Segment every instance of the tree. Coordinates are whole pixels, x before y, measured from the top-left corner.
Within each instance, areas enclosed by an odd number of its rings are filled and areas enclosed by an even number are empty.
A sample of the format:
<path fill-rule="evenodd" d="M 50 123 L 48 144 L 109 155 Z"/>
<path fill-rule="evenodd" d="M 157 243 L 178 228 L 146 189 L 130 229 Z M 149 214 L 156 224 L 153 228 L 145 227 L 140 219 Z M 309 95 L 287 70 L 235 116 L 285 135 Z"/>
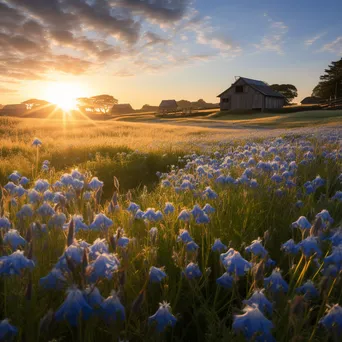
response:
<path fill-rule="evenodd" d="M 326 100 L 331 99 L 342 97 L 342 58 L 338 61 L 333 62 L 327 67 L 329 68 L 324 70 L 325 74 L 320 76 L 320 81 L 317 86 L 313 89 L 312 96 L 319 97 Z"/>
<path fill-rule="evenodd" d="M 44 106 L 48 106 L 51 104 L 48 101 L 36 99 L 30 99 L 23 102 L 21 103 L 24 104 L 27 106 L 27 109 L 32 109 L 38 107 Z"/>
<path fill-rule="evenodd" d="M 294 85 L 290 84 L 274 84 L 270 86 L 272 89 L 278 92 L 283 95 L 286 99 L 286 103 L 288 104 L 292 102 L 294 98 L 298 96 L 298 92 L 296 87 Z"/>
<path fill-rule="evenodd" d="M 114 105 L 118 103 L 118 100 L 113 97 L 113 96 L 105 94 L 101 95 L 99 95 L 88 98 L 78 98 L 77 100 L 79 108 L 80 107 L 84 107 L 93 108 L 95 112 L 100 112 L 106 114 L 111 110 Z"/>

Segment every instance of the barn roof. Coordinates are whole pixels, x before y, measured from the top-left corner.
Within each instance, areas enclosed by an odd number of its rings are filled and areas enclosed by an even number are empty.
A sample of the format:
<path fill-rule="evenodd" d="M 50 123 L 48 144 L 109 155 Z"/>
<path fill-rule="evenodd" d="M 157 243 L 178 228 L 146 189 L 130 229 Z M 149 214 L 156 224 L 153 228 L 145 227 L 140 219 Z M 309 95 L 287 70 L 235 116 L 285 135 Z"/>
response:
<path fill-rule="evenodd" d="M 178 107 L 177 102 L 174 100 L 165 100 L 161 101 L 161 102 L 159 106 L 159 108 L 174 108 Z"/>
<path fill-rule="evenodd" d="M 241 79 L 247 84 L 251 86 L 252 88 L 266 96 L 284 98 L 284 96 L 280 93 L 274 90 L 268 85 L 265 82 L 258 80 L 251 79 L 243 77 L 240 77 L 234 84 L 219 95 L 216 97 L 221 97 L 224 93 L 232 87 Z"/>
<path fill-rule="evenodd" d="M 133 107 L 129 104 L 115 104 L 113 107 L 113 108 L 118 109 L 130 109 Z"/>
<path fill-rule="evenodd" d="M 322 102 L 322 99 L 321 98 L 312 96 L 313 97 L 308 97 L 304 98 L 301 102 L 301 104 L 318 104 Z"/>

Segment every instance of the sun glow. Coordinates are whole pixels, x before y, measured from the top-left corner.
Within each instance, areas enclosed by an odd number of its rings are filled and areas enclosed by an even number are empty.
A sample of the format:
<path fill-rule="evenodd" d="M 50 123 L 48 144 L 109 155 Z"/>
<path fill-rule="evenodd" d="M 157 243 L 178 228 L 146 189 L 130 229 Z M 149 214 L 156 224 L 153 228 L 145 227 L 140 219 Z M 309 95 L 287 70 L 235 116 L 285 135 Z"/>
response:
<path fill-rule="evenodd" d="M 65 111 L 70 111 L 76 109 L 77 102 L 77 98 L 83 95 L 82 89 L 79 85 L 75 84 L 67 83 L 50 83 L 46 89 L 46 96 L 47 101 L 57 105 L 57 106 Z"/>

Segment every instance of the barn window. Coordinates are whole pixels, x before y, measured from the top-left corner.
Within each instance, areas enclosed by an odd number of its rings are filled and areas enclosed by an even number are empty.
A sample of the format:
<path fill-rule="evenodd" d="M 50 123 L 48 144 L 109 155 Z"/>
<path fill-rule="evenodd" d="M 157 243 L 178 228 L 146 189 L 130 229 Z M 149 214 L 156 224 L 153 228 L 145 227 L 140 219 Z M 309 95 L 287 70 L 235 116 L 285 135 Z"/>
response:
<path fill-rule="evenodd" d="M 222 101 L 224 103 L 229 103 L 229 98 L 223 98 Z"/>
<path fill-rule="evenodd" d="M 235 92 L 238 93 L 243 93 L 244 89 L 244 87 L 242 86 L 236 86 L 235 88 Z"/>

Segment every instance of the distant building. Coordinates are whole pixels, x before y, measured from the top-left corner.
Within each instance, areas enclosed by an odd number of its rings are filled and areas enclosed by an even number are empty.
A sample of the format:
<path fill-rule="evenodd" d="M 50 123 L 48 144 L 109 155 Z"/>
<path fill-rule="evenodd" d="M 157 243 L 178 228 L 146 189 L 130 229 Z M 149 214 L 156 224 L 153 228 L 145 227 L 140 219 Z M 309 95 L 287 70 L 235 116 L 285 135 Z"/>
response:
<path fill-rule="evenodd" d="M 163 100 L 160 104 L 158 110 L 159 113 L 166 113 L 175 112 L 178 110 L 178 106 L 176 101 L 174 100 Z"/>
<path fill-rule="evenodd" d="M 220 110 L 261 110 L 282 108 L 285 103 L 285 97 L 281 94 L 275 91 L 268 85 L 264 82 L 243 77 L 239 77 L 230 87 L 218 96 L 220 99 Z"/>
<path fill-rule="evenodd" d="M 311 105 L 318 104 L 322 103 L 322 99 L 318 97 L 312 96 L 311 97 L 307 97 L 302 100 L 301 103 L 303 105 Z"/>
<path fill-rule="evenodd" d="M 26 104 L 8 104 L 10 105 L 6 105 L 0 110 L 1 115 L 19 115 L 23 114 L 27 111 L 27 107 Z"/>
<path fill-rule="evenodd" d="M 112 107 L 111 112 L 113 114 L 124 114 L 133 113 L 134 111 L 134 110 L 130 104 L 116 104 Z"/>

